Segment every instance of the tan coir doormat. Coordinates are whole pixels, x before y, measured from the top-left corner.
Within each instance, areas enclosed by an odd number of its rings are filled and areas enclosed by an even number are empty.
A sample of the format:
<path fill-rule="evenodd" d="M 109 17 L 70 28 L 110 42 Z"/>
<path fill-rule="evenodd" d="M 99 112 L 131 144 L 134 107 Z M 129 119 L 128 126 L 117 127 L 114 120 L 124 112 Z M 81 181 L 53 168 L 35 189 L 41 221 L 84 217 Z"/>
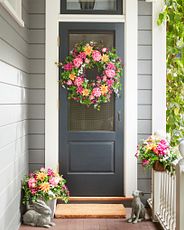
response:
<path fill-rule="evenodd" d="M 126 216 L 126 212 L 124 206 L 121 204 L 58 204 L 57 207 L 55 214 L 55 218 L 125 218 Z"/>

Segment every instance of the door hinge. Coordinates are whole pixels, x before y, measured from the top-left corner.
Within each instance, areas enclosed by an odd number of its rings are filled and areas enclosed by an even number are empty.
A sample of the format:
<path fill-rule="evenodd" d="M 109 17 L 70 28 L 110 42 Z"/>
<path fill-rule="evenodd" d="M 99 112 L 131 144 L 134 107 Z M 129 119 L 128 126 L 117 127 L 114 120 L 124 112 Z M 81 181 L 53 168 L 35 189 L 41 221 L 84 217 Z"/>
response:
<path fill-rule="evenodd" d="M 60 46 L 60 44 L 61 40 L 59 35 L 57 38 L 57 43 L 59 48 Z"/>

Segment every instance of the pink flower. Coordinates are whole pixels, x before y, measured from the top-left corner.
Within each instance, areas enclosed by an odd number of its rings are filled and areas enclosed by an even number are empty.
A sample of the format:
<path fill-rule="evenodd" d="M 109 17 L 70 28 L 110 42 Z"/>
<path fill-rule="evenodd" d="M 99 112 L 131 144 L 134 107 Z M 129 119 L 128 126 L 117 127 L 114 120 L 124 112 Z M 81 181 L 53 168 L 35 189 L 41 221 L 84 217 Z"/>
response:
<path fill-rule="evenodd" d="M 74 66 L 78 68 L 82 65 L 83 61 L 82 58 L 78 57 L 74 59 L 73 62 Z"/>
<path fill-rule="evenodd" d="M 108 62 L 107 69 L 111 69 L 115 70 L 116 69 L 115 65 L 111 62 L 109 64 Z"/>
<path fill-rule="evenodd" d="M 80 77 L 77 77 L 74 82 L 74 84 L 78 86 L 78 87 L 82 85 L 83 81 L 84 80 Z"/>
<path fill-rule="evenodd" d="M 147 166 L 149 164 L 149 160 L 143 159 L 142 161 L 142 165 L 145 166 Z"/>
<path fill-rule="evenodd" d="M 29 188 L 35 188 L 36 186 L 36 182 L 38 181 L 34 178 L 30 178 L 28 181 L 28 184 Z"/>
<path fill-rule="evenodd" d="M 108 51 L 108 49 L 104 47 L 103 49 L 102 47 L 102 52 L 104 53 Z"/>
<path fill-rule="evenodd" d="M 60 181 L 60 178 L 58 177 L 53 177 L 49 179 L 49 183 L 53 186 L 57 186 Z"/>
<path fill-rule="evenodd" d="M 67 85 L 70 85 L 68 86 L 72 85 L 72 81 L 70 80 L 68 80 L 67 83 Z"/>
<path fill-rule="evenodd" d="M 103 81 L 107 81 L 107 76 L 104 75 L 103 77 Z"/>
<path fill-rule="evenodd" d="M 158 153 L 160 155 L 166 155 L 167 153 L 167 149 L 168 151 L 169 146 L 168 142 L 166 140 L 162 139 L 159 143 L 157 147 Z"/>
<path fill-rule="evenodd" d="M 54 172 L 52 169 L 48 168 L 47 172 L 48 176 L 54 176 L 55 173 Z"/>
<path fill-rule="evenodd" d="M 114 80 L 110 79 L 106 81 L 108 82 L 107 83 L 110 88 L 113 84 L 114 82 Z"/>
<path fill-rule="evenodd" d="M 105 69 L 105 75 L 106 73 L 107 77 L 112 78 L 114 78 L 115 74 L 115 70 L 111 69 L 107 69 L 106 71 Z"/>
<path fill-rule="evenodd" d="M 91 94 L 89 97 L 90 100 L 93 100 L 94 98 L 93 94 L 92 96 Z"/>
<path fill-rule="evenodd" d="M 94 88 L 92 92 L 93 96 L 98 97 L 102 96 L 101 95 L 101 93 L 100 88 L 96 87 L 97 88 Z"/>
<path fill-rule="evenodd" d="M 31 189 L 31 192 L 33 195 L 36 194 L 37 190 L 35 189 Z"/>
<path fill-rule="evenodd" d="M 87 64 L 91 63 L 90 62 L 90 61 L 87 57 L 85 60 L 86 65 Z"/>
<path fill-rule="evenodd" d="M 77 93 L 82 94 L 83 89 L 80 85 L 77 89 Z"/>
<path fill-rule="evenodd" d="M 95 50 L 94 50 L 92 54 L 92 56 L 95 62 L 96 61 L 100 61 L 101 59 L 101 53 L 99 51 Z"/>
<path fill-rule="evenodd" d="M 64 65 L 64 70 L 67 71 L 71 71 L 73 68 L 73 64 L 72 63 L 68 63 Z"/>
<path fill-rule="evenodd" d="M 85 52 L 80 52 L 78 56 L 78 57 L 82 59 L 86 59 L 86 55 Z"/>

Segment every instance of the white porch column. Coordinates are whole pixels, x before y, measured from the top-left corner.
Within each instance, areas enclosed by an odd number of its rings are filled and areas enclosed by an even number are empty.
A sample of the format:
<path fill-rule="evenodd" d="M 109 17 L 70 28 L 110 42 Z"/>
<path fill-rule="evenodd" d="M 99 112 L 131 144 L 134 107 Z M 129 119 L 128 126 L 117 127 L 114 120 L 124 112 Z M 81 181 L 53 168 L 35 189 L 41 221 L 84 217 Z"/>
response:
<path fill-rule="evenodd" d="M 125 0 L 125 15 L 126 19 L 125 24 L 125 87 L 124 85 L 125 91 L 125 104 L 124 108 L 125 114 L 125 118 L 124 127 L 125 125 L 124 134 L 124 174 L 125 174 L 124 178 L 125 196 L 131 195 L 133 190 L 137 189 L 137 161 L 135 157 L 137 146 L 137 75 L 137 56 L 138 38 L 137 34 L 138 30 L 138 0 Z"/>

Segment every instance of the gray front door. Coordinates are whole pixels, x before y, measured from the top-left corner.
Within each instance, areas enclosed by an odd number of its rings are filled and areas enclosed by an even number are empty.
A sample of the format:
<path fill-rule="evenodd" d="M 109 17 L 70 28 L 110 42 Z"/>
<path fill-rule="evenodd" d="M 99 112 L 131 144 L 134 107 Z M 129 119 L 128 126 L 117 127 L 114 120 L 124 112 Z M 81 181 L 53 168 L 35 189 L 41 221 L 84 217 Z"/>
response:
<path fill-rule="evenodd" d="M 119 98 L 112 96 L 111 101 L 101 106 L 101 110 L 99 111 L 87 107 L 76 102 L 67 99 L 67 94 L 66 90 L 60 87 L 60 112 L 59 163 L 60 173 L 62 173 L 67 180 L 69 189 L 72 196 L 118 196 L 123 195 L 123 110 L 123 79 L 122 82 L 122 91 Z M 110 48 L 115 47 L 119 56 L 123 58 L 123 50 L 124 43 L 123 39 L 124 35 L 123 24 L 119 23 L 60 23 L 60 30 L 61 46 L 59 51 L 60 55 L 60 61 L 62 62 L 76 43 L 83 40 L 88 41 L 102 41 L 106 47 Z M 96 76 L 95 71 L 88 71 L 89 78 L 92 79 Z"/>

